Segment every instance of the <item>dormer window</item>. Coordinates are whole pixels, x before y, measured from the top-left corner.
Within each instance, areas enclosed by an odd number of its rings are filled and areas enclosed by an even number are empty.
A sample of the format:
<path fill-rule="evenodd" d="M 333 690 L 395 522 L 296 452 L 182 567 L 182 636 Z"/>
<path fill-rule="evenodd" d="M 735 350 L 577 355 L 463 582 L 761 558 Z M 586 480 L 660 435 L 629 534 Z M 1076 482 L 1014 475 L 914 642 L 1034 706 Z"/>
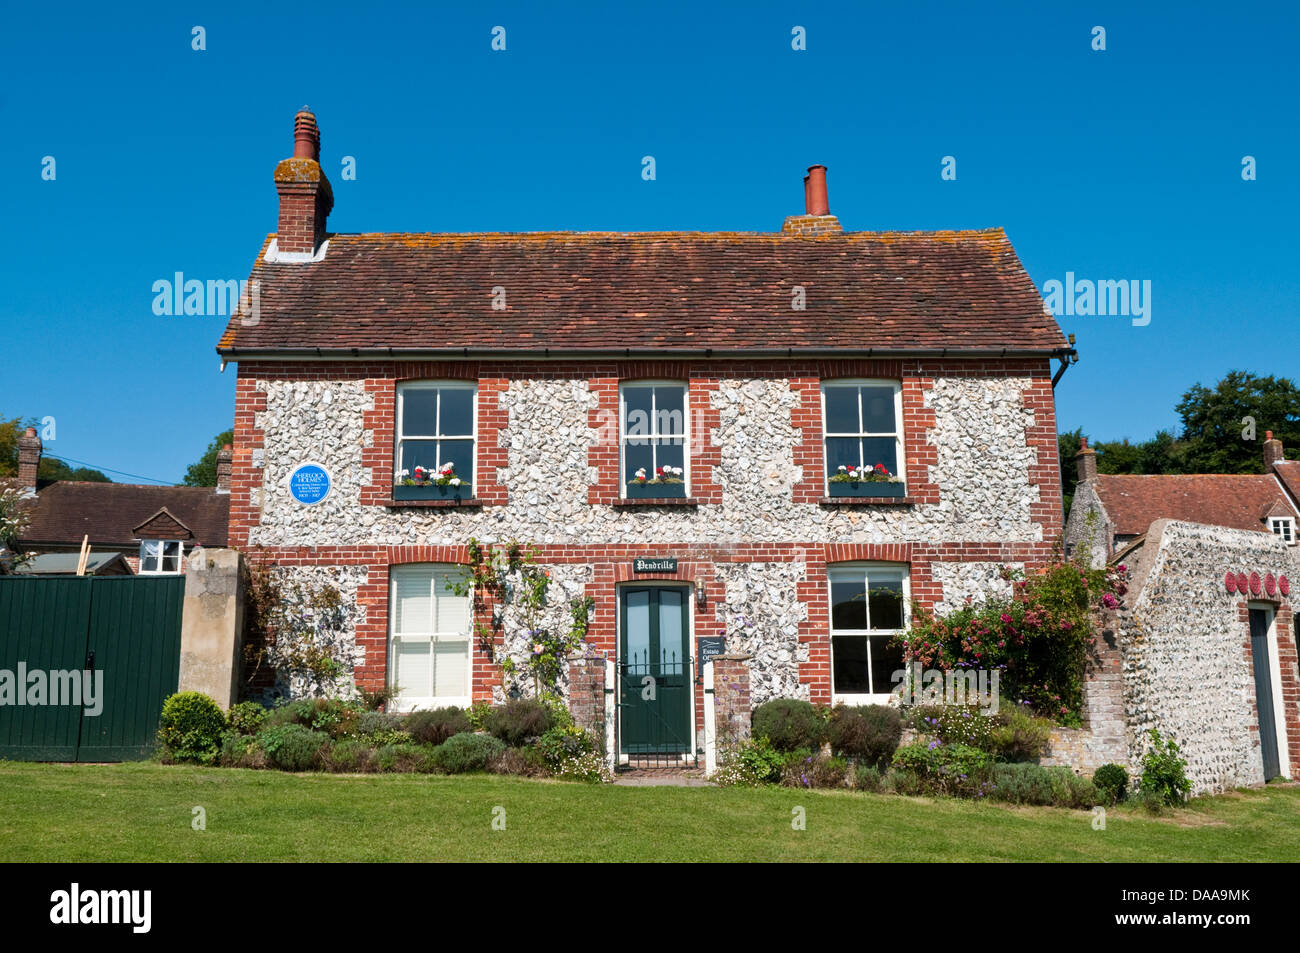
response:
<path fill-rule="evenodd" d="M 177 540 L 142 540 L 140 547 L 140 555 L 139 574 L 177 574 L 181 572 L 184 543 Z"/>
<path fill-rule="evenodd" d="M 1269 527 L 1272 533 L 1282 538 L 1287 545 L 1296 545 L 1297 540 L 1295 522 L 1294 517 L 1269 517 Z"/>

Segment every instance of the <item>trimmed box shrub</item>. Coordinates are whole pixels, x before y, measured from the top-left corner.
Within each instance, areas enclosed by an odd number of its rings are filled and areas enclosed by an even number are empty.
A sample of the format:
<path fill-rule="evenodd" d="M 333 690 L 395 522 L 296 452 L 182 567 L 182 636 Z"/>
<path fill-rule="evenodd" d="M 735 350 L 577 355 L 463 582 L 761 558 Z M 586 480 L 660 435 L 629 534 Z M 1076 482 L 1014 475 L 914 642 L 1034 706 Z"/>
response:
<path fill-rule="evenodd" d="M 887 765 L 898 747 L 902 732 L 902 718 L 896 709 L 882 705 L 848 706 L 840 705 L 832 709 L 827 726 L 827 739 L 834 755 L 852 758 L 877 766 Z"/>
<path fill-rule="evenodd" d="M 1122 766 L 1112 763 L 1108 763 L 1099 767 L 1093 776 L 1093 781 L 1104 803 L 1108 805 L 1115 805 L 1125 800 L 1128 794 L 1129 778 L 1127 770 Z"/>
<path fill-rule="evenodd" d="M 204 694 L 190 691 L 173 694 L 164 701 L 159 719 L 158 740 L 165 750 L 163 754 L 176 760 L 212 764 L 218 759 L 222 746 L 222 736 L 227 727 L 225 714 L 213 699 Z"/>
<path fill-rule="evenodd" d="M 825 739 L 826 727 L 826 718 L 822 710 L 806 701 L 794 699 L 775 699 L 757 706 L 752 712 L 752 732 L 755 737 L 766 738 L 777 751 L 789 753 L 803 749 L 818 750 Z"/>

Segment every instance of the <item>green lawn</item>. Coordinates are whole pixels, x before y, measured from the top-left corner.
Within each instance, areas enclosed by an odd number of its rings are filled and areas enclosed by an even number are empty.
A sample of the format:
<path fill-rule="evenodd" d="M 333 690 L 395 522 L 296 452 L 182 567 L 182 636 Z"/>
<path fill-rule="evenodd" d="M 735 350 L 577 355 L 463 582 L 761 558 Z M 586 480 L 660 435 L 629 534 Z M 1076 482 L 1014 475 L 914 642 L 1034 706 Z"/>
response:
<path fill-rule="evenodd" d="M 345 776 L 136 764 L 68 766 L 0 762 L 0 861 L 630 860 L 635 861 L 839 860 L 912 861 L 1050 860 L 1055 861 L 1279 861 L 1300 859 L 1300 787 L 1273 787 L 1202 799 L 1166 818 L 1152 818 L 1132 809 L 1111 809 L 1105 831 L 1093 830 L 1089 812 L 859 794 L 789 790 L 594 786 L 487 776 Z M 206 831 L 191 830 L 192 807 L 206 809 Z M 792 830 L 792 810 L 798 805 L 806 810 L 806 831 Z M 492 829 L 496 807 L 505 808 L 506 830 Z"/>

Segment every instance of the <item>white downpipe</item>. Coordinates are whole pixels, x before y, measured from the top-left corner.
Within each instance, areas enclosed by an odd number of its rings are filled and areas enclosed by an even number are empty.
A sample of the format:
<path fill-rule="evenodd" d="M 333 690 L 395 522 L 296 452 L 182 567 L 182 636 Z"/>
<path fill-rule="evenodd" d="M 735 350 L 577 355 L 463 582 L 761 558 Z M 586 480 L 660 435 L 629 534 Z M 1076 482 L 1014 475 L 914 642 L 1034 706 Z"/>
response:
<path fill-rule="evenodd" d="M 714 689 L 714 664 L 712 658 L 703 666 L 704 736 L 705 760 L 705 777 L 712 777 L 717 770 L 716 729 L 715 719 L 716 715 Z"/>
<path fill-rule="evenodd" d="M 605 747 L 607 764 L 611 772 L 617 767 L 618 754 L 616 750 L 615 717 L 615 706 L 618 687 L 615 680 L 616 674 L 614 661 L 610 659 L 605 659 L 605 693 L 604 697 L 605 713 Z"/>

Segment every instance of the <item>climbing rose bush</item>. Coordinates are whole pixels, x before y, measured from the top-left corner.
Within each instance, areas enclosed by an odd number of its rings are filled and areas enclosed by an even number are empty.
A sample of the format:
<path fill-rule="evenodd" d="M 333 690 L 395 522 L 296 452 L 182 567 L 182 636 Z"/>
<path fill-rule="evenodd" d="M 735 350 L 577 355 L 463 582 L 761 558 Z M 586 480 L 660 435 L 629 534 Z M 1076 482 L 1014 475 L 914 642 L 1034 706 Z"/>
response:
<path fill-rule="evenodd" d="M 1127 568 L 1123 565 L 1095 570 L 1078 561 L 1062 559 L 1059 555 L 1048 565 L 1030 576 L 1004 567 L 1002 577 L 1011 582 L 1011 596 L 991 597 L 981 604 L 964 606 L 941 616 L 924 607 L 914 604 L 910 629 L 901 635 L 905 665 L 920 663 L 923 669 L 954 670 L 982 669 L 999 671 L 1001 698 L 1024 704 L 1061 725 L 1080 725 L 1086 665 L 1099 631 L 1098 612 L 1120 608 L 1127 589 Z"/>

